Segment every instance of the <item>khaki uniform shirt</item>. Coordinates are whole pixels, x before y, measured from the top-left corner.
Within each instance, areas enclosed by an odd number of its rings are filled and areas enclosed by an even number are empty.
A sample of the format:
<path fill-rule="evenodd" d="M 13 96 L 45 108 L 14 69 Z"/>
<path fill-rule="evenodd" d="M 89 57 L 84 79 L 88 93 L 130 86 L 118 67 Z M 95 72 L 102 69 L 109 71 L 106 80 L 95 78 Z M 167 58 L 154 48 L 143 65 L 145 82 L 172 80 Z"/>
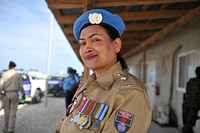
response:
<path fill-rule="evenodd" d="M 0 81 L 0 85 L 1 85 L 11 77 L 15 74 L 16 74 L 16 71 L 14 69 L 10 69 L 8 70 L 5 72 L 4 72 Z"/>
<path fill-rule="evenodd" d="M 7 97 L 14 97 L 14 96 L 18 97 L 18 91 L 20 91 L 23 95 L 24 93 L 24 91 L 22 83 L 22 79 L 19 73 L 18 73 L 13 69 L 9 69 L 8 71 L 4 72 L 0 81 L 0 93 L 3 89 L 5 92 Z"/>
<path fill-rule="evenodd" d="M 95 133 L 93 132 L 102 133 L 115 133 L 119 132 L 121 133 L 125 132 L 130 133 L 146 133 L 150 125 L 152 112 L 151 111 L 149 100 L 145 89 L 141 82 L 135 77 L 123 70 L 119 62 L 113 66 L 106 72 L 99 77 L 97 79 L 94 74 L 89 78 L 88 82 L 81 87 L 76 93 L 74 97 L 74 101 L 76 101 L 72 103 L 71 113 L 63 121 L 61 126 L 60 133 Z M 105 107 L 102 112 L 105 112 L 105 115 L 102 116 L 102 120 L 93 117 L 97 115 L 91 115 L 97 107 L 88 104 L 85 108 L 94 110 L 88 113 L 81 112 L 85 105 L 85 99 L 89 99 L 89 101 L 93 101 L 97 104 L 102 104 L 107 105 L 108 109 L 106 111 Z"/>

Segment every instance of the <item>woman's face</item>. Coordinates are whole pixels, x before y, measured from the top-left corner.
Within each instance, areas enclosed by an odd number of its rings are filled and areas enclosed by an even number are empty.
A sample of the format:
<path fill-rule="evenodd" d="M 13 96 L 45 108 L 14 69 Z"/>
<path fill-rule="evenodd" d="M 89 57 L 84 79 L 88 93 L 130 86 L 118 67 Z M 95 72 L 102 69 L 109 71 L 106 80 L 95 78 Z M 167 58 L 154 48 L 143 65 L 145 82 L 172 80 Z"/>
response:
<path fill-rule="evenodd" d="M 85 28 L 81 31 L 79 42 L 80 46 L 79 52 L 83 62 L 88 68 L 94 70 L 94 71 L 96 75 L 97 76 L 101 75 L 104 72 L 109 69 L 112 65 L 116 63 L 117 59 L 117 54 L 120 50 L 121 46 L 121 44 L 118 44 L 122 41 L 119 38 L 114 40 L 111 40 L 104 28 L 98 25 L 92 25 Z"/>

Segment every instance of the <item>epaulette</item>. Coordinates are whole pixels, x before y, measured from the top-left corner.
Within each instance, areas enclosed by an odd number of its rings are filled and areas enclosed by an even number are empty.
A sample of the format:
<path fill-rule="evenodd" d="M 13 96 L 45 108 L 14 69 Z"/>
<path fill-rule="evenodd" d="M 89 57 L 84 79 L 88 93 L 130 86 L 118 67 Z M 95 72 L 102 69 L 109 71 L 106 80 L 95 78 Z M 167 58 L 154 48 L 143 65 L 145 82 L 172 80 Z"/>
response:
<path fill-rule="evenodd" d="M 117 71 L 114 71 L 113 75 L 116 81 L 119 85 L 120 87 L 118 88 L 123 89 L 139 89 L 137 84 L 135 80 L 131 77 L 131 75 L 120 70 L 115 70 Z"/>

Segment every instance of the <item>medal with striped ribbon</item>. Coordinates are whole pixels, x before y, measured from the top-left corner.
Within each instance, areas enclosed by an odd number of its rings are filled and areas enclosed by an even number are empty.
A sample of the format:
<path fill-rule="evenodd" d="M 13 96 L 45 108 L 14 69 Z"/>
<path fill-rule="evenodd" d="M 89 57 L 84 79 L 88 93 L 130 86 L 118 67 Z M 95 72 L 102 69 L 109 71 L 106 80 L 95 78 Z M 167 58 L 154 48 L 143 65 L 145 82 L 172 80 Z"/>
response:
<path fill-rule="evenodd" d="M 87 99 L 84 101 L 84 103 L 80 109 L 79 112 L 81 112 L 83 114 L 99 120 L 101 120 L 99 121 L 103 120 L 104 117 L 107 112 L 107 111 L 109 107 L 108 105 L 94 101 Z"/>
<path fill-rule="evenodd" d="M 109 108 L 109 106 L 105 104 L 90 100 L 86 98 L 84 101 L 84 102 L 79 110 L 78 114 L 71 119 L 75 119 L 74 120 L 73 122 L 78 124 L 80 129 L 87 128 L 89 128 L 92 123 L 91 122 L 92 120 L 90 119 L 95 119 L 101 121 L 102 121 L 106 114 Z"/>

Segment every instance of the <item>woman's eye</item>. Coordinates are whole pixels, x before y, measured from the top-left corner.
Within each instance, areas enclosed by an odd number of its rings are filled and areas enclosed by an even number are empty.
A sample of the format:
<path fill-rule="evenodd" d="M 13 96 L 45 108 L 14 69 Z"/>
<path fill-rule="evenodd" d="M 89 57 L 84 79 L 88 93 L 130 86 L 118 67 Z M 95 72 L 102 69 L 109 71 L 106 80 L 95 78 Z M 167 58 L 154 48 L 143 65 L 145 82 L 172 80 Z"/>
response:
<path fill-rule="evenodd" d="M 79 42 L 80 46 L 82 46 L 86 45 L 86 42 Z"/>
<path fill-rule="evenodd" d="M 101 41 L 99 39 L 93 39 L 92 42 L 94 42 Z"/>

